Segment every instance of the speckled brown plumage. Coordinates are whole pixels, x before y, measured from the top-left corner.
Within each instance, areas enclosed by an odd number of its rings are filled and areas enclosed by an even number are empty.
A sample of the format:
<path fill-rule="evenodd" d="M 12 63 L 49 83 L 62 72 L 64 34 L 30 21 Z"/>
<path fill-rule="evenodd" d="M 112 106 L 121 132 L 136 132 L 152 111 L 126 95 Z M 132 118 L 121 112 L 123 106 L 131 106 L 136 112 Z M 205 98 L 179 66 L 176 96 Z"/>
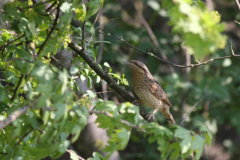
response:
<path fill-rule="evenodd" d="M 153 77 L 146 66 L 142 62 L 134 60 L 129 61 L 131 62 L 123 62 L 129 66 L 132 72 L 132 84 L 134 91 L 136 94 L 145 105 L 154 109 L 154 111 L 150 117 L 154 115 L 157 110 L 158 110 L 164 115 L 167 120 L 169 124 L 175 124 L 174 118 L 172 116 L 169 110 L 170 107 L 172 106 L 161 86 Z"/>

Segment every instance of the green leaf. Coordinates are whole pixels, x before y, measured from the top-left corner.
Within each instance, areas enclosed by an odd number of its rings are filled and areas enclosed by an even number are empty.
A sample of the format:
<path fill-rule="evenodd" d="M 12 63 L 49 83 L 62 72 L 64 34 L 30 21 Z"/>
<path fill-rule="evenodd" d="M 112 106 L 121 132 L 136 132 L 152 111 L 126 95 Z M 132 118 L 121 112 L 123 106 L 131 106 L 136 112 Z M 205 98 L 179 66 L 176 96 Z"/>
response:
<path fill-rule="evenodd" d="M 59 72 L 59 76 L 58 77 L 62 83 L 61 88 L 61 94 L 62 94 L 66 91 L 67 87 L 68 79 L 68 74 L 66 70 L 67 69 L 63 69 L 63 72 Z"/>
<path fill-rule="evenodd" d="M 96 14 L 100 6 L 101 2 L 100 0 L 92 0 L 88 2 L 87 5 L 89 7 L 89 11 L 88 9 L 86 19 L 88 19 L 95 14 Z"/>
<path fill-rule="evenodd" d="M 72 3 L 66 2 L 64 2 L 61 6 L 60 8 L 62 12 L 66 13 L 67 12 L 71 12 Z"/>
<path fill-rule="evenodd" d="M 13 151 L 12 146 L 11 148 L 10 146 L 6 148 L 6 151 L 7 155 L 4 155 L 2 158 L 2 160 L 8 160 L 12 159 L 14 153 L 14 149 Z"/>
<path fill-rule="evenodd" d="M 207 125 L 204 124 L 200 122 L 197 122 L 196 125 L 200 127 L 200 131 L 204 133 L 205 141 L 206 142 L 203 142 L 208 144 L 208 147 L 211 143 L 212 137 L 212 135 L 207 126 Z"/>
<path fill-rule="evenodd" d="M 41 65 L 43 66 L 35 66 L 33 70 L 32 71 L 31 75 L 41 81 L 47 81 L 49 84 L 49 82 L 52 83 L 53 81 L 54 75 L 53 71 L 50 68 L 50 67 L 46 65 Z"/>
<path fill-rule="evenodd" d="M 109 117 L 104 116 L 106 115 L 98 114 L 97 116 L 96 123 L 99 123 L 98 127 L 105 129 L 109 129 L 107 131 L 108 135 L 111 135 L 114 130 L 114 126 L 113 122 L 117 120 L 115 119 L 113 119 Z"/>
<path fill-rule="evenodd" d="M 111 42 L 107 41 L 95 41 L 94 44 L 97 43 L 107 43 L 111 44 Z"/>
<path fill-rule="evenodd" d="M 182 151 L 181 149 L 182 154 L 187 153 L 187 152 L 190 148 L 191 144 L 191 136 L 189 131 L 183 128 L 179 127 L 180 128 L 177 128 L 174 134 L 175 137 L 178 138 L 182 139 L 181 143 L 180 141 L 180 145 L 182 149 Z"/>
<path fill-rule="evenodd" d="M 197 160 L 200 159 L 204 146 L 204 140 L 201 136 L 197 135 L 193 136 L 193 138 L 191 148 L 192 150 L 196 150 L 197 154 L 196 153 L 195 157 Z"/>
<path fill-rule="evenodd" d="M 94 35 L 95 35 L 95 31 L 94 27 L 90 21 L 86 21 L 86 22 L 85 26 L 87 31 Z"/>
<path fill-rule="evenodd" d="M 73 160 L 79 160 L 78 156 L 73 150 L 69 150 L 70 154 L 70 158 Z"/>
<path fill-rule="evenodd" d="M 95 98 L 96 96 L 96 94 L 90 90 L 86 90 L 86 92 L 91 98 Z"/>
<path fill-rule="evenodd" d="M 220 78 L 215 78 L 211 80 L 209 84 L 209 88 L 212 94 L 213 94 L 217 97 L 223 99 L 230 99 L 230 97 L 228 89 L 226 86 L 224 86 L 221 84 L 222 82 Z"/>
<path fill-rule="evenodd" d="M 86 160 L 104 160 L 101 154 L 97 153 L 98 152 L 93 152 L 93 158 L 89 158 Z"/>
<path fill-rule="evenodd" d="M 73 66 L 70 68 L 70 73 L 72 74 L 76 74 L 79 70 L 77 67 Z"/>
<path fill-rule="evenodd" d="M 86 15 L 86 8 L 84 3 L 83 5 L 79 6 L 75 9 L 75 14 L 76 12 L 75 16 L 75 20 L 80 20 L 78 21 L 84 22 Z"/>
<path fill-rule="evenodd" d="M 67 107 L 66 104 L 62 103 L 58 103 L 54 105 L 55 108 L 56 106 L 57 110 L 55 113 L 55 118 L 53 118 L 57 121 L 58 121 L 64 116 L 67 111 Z"/>
<path fill-rule="evenodd" d="M 91 77 L 88 77 L 88 82 L 87 87 L 91 89 L 92 87 L 92 81 Z"/>

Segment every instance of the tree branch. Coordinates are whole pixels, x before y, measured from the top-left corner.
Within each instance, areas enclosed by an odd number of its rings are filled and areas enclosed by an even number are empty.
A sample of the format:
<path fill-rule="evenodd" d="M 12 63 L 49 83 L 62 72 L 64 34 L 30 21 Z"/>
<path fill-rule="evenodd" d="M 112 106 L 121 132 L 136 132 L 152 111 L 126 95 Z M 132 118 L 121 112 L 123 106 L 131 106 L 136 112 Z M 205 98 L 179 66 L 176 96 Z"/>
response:
<path fill-rule="evenodd" d="M 25 9 L 37 7 L 37 6 L 42 5 L 46 3 L 48 3 L 54 0 L 48 0 L 48 1 L 40 3 L 38 3 L 35 5 L 29 6 L 21 9 Z"/>
<path fill-rule="evenodd" d="M 240 5 L 238 0 L 235 0 L 236 3 L 240 11 Z"/>
<path fill-rule="evenodd" d="M 136 10 L 139 17 L 142 23 L 146 29 L 149 35 L 157 49 L 162 58 L 163 59 L 167 61 L 168 61 L 166 54 L 164 52 L 160 46 L 160 45 L 156 37 L 151 28 L 144 17 L 141 10 L 137 8 L 136 3 L 130 1 L 133 5 L 135 9 Z M 170 64 L 169 69 L 172 72 L 174 72 L 174 69 Z"/>
<path fill-rule="evenodd" d="M 31 128 L 18 142 L 11 148 L 13 148 L 20 144 L 21 141 L 29 134 L 33 131 L 33 128 Z"/>
<path fill-rule="evenodd" d="M 9 116 L 4 120 L 0 122 L 0 130 L 7 126 L 9 124 L 16 120 L 16 119 L 25 113 L 26 113 L 29 108 L 26 104 L 25 106 L 24 106 L 18 110 L 15 111 Z"/>
<path fill-rule="evenodd" d="M 91 57 L 87 54 L 86 50 L 82 50 L 75 42 L 73 42 L 68 45 L 69 49 L 70 48 L 83 58 L 88 64 L 96 73 L 98 75 L 104 80 L 108 83 L 108 85 L 127 101 L 130 102 L 134 102 L 135 100 L 130 94 L 119 86 L 113 79 L 109 74 L 104 71 L 99 67 L 98 63 L 95 62 L 92 57 Z M 142 106 L 138 102 L 138 104 L 140 111 L 140 115 L 146 120 L 147 120 L 147 116 L 148 114 Z M 151 118 L 150 122 L 154 122 L 155 121 Z"/>
<path fill-rule="evenodd" d="M 198 66 L 205 65 L 214 61 L 219 60 L 225 59 L 228 58 L 236 57 L 240 57 L 240 55 L 234 55 L 236 54 L 228 56 L 227 56 L 211 59 L 201 63 L 186 65 L 188 66 L 181 65 L 177 65 L 172 63 L 168 61 L 158 57 L 153 54 L 154 53 L 147 52 L 135 47 L 127 42 L 121 37 L 122 38 L 118 38 L 113 36 L 108 33 L 108 34 L 105 33 L 100 30 L 99 31 L 100 33 L 108 36 L 114 39 L 116 39 L 122 41 L 126 44 L 130 46 L 130 47 L 135 49 L 141 52 L 151 56 L 158 59 L 159 60 L 171 65 L 175 67 L 181 68 L 185 68 Z"/>
<path fill-rule="evenodd" d="M 22 74 L 15 89 L 14 90 L 13 96 L 12 96 L 11 100 L 12 102 L 15 98 L 17 91 L 19 88 L 23 78 L 23 76 Z"/>
<path fill-rule="evenodd" d="M 24 34 L 18 37 L 12 41 L 7 43 L 1 47 L 0 46 L 1 54 L 2 54 L 6 46 L 24 37 Z"/>

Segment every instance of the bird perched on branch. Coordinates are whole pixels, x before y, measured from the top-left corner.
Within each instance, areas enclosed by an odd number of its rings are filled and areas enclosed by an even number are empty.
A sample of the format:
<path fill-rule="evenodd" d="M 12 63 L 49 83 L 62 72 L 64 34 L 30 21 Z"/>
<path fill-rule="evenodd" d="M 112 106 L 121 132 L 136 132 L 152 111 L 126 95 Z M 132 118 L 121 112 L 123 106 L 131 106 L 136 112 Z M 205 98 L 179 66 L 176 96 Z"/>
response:
<path fill-rule="evenodd" d="M 143 103 L 145 105 L 149 107 L 154 109 L 154 112 L 148 117 L 148 121 L 158 110 L 165 116 L 169 124 L 175 124 L 175 121 L 169 110 L 170 107 L 172 106 L 161 86 L 153 77 L 144 63 L 141 62 L 136 60 L 132 60 L 128 62 L 122 62 L 124 63 L 130 67 L 132 74 L 132 81 L 131 79 L 133 89 L 136 94 L 140 99 Z"/>

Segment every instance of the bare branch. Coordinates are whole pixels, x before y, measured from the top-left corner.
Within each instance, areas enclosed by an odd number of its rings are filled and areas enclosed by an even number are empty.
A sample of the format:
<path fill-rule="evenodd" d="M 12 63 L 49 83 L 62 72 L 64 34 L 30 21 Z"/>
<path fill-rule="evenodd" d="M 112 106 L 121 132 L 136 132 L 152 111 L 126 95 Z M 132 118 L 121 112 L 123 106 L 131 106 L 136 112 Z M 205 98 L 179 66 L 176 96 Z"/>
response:
<path fill-rule="evenodd" d="M 26 113 L 29 108 L 28 106 L 24 106 L 18 110 L 15 111 L 9 116 L 4 120 L 0 122 L 0 130 L 7 126 L 9 124 L 16 120 L 17 118 Z"/>
<path fill-rule="evenodd" d="M 180 126 L 182 126 L 184 122 L 189 115 L 198 103 L 210 92 L 208 91 L 199 101 L 195 104 L 185 117 L 180 124 Z"/>
<path fill-rule="evenodd" d="M 68 67 L 66 66 L 60 61 L 53 56 L 51 56 L 54 60 L 61 64 L 64 68 L 68 69 Z"/>
<path fill-rule="evenodd" d="M 240 55 L 233 55 L 227 56 L 211 59 L 201 63 L 186 65 L 188 66 L 181 65 L 177 65 L 172 63 L 168 61 L 158 57 L 153 54 L 154 53 L 147 52 L 135 47 L 127 42 L 121 37 L 122 38 L 118 38 L 113 36 L 108 33 L 109 34 L 102 32 L 100 29 L 99 32 L 112 38 L 115 39 L 119 40 L 125 43 L 130 46 L 130 47 L 135 49 L 141 52 L 156 58 L 159 60 L 169 64 L 175 67 L 181 68 L 185 68 L 198 66 L 205 65 L 214 61 L 219 60 L 225 59 L 228 58 L 236 57 L 240 57 Z"/>
<path fill-rule="evenodd" d="M 235 0 L 236 3 L 240 11 L 240 5 L 238 0 Z"/>

